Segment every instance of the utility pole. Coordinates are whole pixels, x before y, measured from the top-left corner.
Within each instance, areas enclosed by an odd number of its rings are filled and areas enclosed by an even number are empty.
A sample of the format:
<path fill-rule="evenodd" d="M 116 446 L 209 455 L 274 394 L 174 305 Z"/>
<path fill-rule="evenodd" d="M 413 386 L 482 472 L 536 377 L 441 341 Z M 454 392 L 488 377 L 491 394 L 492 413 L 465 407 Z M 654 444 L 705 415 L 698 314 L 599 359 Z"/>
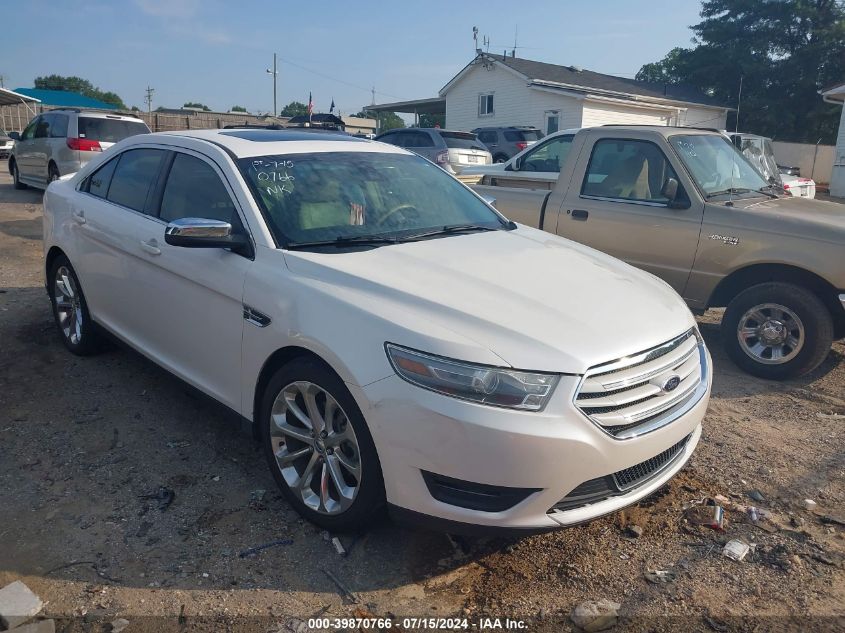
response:
<path fill-rule="evenodd" d="M 0 75 L 0 88 L 5 88 L 5 77 L 4 75 Z"/>
<path fill-rule="evenodd" d="M 273 116 L 276 117 L 277 115 L 277 77 L 278 73 L 277 68 L 277 56 L 275 52 L 273 55 L 273 66 L 272 70 L 268 68 L 265 71 L 273 76 Z"/>
<path fill-rule="evenodd" d="M 148 114 L 152 115 L 151 114 L 152 96 L 154 89 L 147 85 L 146 92 L 145 101 L 147 104 L 148 110 Z"/>

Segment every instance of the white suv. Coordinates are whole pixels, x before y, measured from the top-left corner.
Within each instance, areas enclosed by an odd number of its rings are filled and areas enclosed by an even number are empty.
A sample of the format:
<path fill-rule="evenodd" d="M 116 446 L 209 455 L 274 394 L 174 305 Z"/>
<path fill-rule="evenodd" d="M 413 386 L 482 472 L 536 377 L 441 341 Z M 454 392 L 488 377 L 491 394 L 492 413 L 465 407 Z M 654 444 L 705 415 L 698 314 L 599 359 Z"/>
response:
<path fill-rule="evenodd" d="M 105 330 L 253 422 L 275 480 L 294 508 L 318 525 L 335 530 L 362 528 L 386 505 L 400 515 L 456 531 L 488 528 L 538 531 L 576 524 L 632 504 L 660 487 L 686 463 L 699 439 L 711 385 L 710 358 L 684 301 L 663 281 L 592 249 L 506 220 L 479 196 L 427 160 L 394 146 L 333 134 L 262 130 L 213 130 L 136 136 L 125 140 L 72 177 L 50 184 L 44 199 L 44 271 L 56 322 L 66 347 L 75 354 L 92 354 Z"/>
<path fill-rule="evenodd" d="M 133 135 L 151 132 L 146 124 L 138 118 L 126 115 L 66 108 L 61 108 L 40 114 L 31 121 L 21 134 L 11 133 L 11 137 L 16 141 L 11 151 L 8 166 L 15 188 L 22 189 L 29 185 L 43 189 L 51 182 L 62 176 L 76 172 L 91 159 L 117 142 Z"/>

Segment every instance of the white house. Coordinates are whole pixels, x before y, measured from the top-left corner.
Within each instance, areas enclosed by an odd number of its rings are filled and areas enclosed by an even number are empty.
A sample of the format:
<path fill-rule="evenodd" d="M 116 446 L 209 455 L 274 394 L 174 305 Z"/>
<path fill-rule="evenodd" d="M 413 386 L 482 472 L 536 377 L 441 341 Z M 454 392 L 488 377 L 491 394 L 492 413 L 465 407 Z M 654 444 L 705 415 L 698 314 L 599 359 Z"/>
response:
<path fill-rule="evenodd" d="M 830 182 L 830 193 L 832 196 L 845 197 L 845 106 L 842 109 L 836 144 L 834 160 Z M 823 100 L 829 103 L 836 103 L 842 105 L 845 101 L 845 83 L 822 92 Z"/>
<path fill-rule="evenodd" d="M 560 129 L 608 124 L 641 124 L 695 126 L 725 129 L 728 108 L 715 102 L 708 96 L 684 86 L 657 84 L 602 74 L 572 66 L 564 66 L 493 54 L 480 53 L 440 90 L 440 97 L 445 98 L 446 128 L 458 130 L 471 130 L 479 127 L 520 125 L 538 127 L 547 134 Z"/>

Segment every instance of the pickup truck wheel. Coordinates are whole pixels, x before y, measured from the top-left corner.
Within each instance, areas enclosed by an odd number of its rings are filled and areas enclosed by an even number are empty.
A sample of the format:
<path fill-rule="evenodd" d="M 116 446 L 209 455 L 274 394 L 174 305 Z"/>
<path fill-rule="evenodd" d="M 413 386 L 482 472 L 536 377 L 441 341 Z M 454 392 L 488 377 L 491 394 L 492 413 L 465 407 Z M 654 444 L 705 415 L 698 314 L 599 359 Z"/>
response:
<path fill-rule="evenodd" d="M 85 356 L 95 354 L 102 349 L 102 339 L 96 325 L 91 319 L 87 304 L 80 283 L 72 266 L 65 256 L 58 256 L 52 265 L 48 277 L 50 298 L 55 322 L 63 342 L 67 349 L 76 355 Z"/>
<path fill-rule="evenodd" d="M 14 186 L 15 189 L 20 190 L 27 189 L 29 186 L 21 182 L 19 176 L 19 169 L 15 161 L 12 165 L 12 174 Z"/>
<path fill-rule="evenodd" d="M 298 358 L 283 366 L 270 380 L 264 394 L 259 415 L 264 452 L 275 480 L 284 495 L 303 517 L 329 531 L 353 531 L 362 529 L 379 515 L 385 504 L 383 479 L 376 449 L 364 419 L 355 401 L 339 377 L 319 360 L 311 358 Z"/>
<path fill-rule="evenodd" d="M 829 311 L 817 296 L 804 288 L 788 283 L 772 282 L 756 285 L 741 292 L 729 303 L 722 321 L 722 339 L 727 353 L 736 364 L 749 373 L 767 379 L 780 380 L 800 376 L 814 370 L 827 356 L 833 340 L 833 322 Z"/>

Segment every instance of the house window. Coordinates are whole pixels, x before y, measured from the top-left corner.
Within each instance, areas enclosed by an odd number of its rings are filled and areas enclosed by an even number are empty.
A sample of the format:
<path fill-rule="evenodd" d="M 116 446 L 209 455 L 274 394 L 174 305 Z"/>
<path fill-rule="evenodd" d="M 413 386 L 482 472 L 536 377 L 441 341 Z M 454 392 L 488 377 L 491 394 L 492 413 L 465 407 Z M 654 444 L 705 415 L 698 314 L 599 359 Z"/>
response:
<path fill-rule="evenodd" d="M 494 113 L 494 94 L 491 93 L 487 94 L 479 94 L 479 105 L 478 112 L 479 116 L 492 116 Z"/>

